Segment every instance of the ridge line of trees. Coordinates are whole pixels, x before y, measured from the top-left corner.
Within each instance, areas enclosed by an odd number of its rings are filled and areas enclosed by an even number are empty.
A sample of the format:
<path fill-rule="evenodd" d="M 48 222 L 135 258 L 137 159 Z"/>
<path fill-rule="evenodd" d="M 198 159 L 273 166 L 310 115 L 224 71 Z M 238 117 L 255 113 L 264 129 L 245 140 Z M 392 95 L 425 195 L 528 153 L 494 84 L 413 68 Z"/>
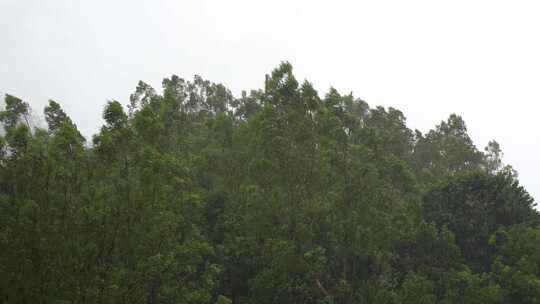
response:
<path fill-rule="evenodd" d="M 480 152 L 468 135 L 464 119 L 454 114 L 425 134 L 407 128 L 405 114 L 394 108 L 373 107 L 351 94 L 343 95 L 333 88 L 321 97 L 311 83 L 296 81 L 290 63 L 284 62 L 265 78 L 264 88 L 235 96 L 225 87 L 196 76 L 190 82 L 175 75 L 163 80 L 161 93 L 141 80 L 125 108 L 119 101 L 109 101 L 102 112 L 105 123 L 89 144 L 58 102 L 51 100 L 43 112 L 48 129 L 31 126 L 29 104 L 14 96 L 5 94 L 5 108 L 0 113 L 4 133 L 0 138 L 0 303 L 425 303 L 540 303 L 540 218 L 533 199 L 518 182 L 516 171 L 502 162 L 502 150 L 495 140 Z"/>

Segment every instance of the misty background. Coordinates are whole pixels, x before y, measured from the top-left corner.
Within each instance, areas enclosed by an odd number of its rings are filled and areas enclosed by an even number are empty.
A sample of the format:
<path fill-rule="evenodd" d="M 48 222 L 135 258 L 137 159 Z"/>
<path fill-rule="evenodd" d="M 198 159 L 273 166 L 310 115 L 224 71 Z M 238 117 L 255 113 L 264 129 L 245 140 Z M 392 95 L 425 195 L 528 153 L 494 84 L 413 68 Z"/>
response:
<path fill-rule="evenodd" d="M 49 98 L 58 101 L 89 140 L 102 124 L 101 113 L 107 100 L 115 99 L 126 105 L 138 81 L 143 80 L 159 90 L 162 78 L 175 74 L 188 79 L 197 74 L 208 80 L 222 83 L 238 95 L 241 91 L 262 88 L 265 75 L 284 60 L 292 62 L 298 79 L 308 78 L 323 95 L 331 85 L 344 94 L 352 92 L 372 105 L 391 106 L 403 111 L 411 128 L 425 132 L 453 113 L 461 115 L 467 123 L 469 134 L 481 151 L 492 138 L 499 142 L 505 154 L 504 161 L 518 170 L 520 181 L 534 197 L 540 197 L 540 179 L 536 178 L 540 165 L 537 156 L 540 149 L 540 136 L 537 131 L 540 94 L 540 42 L 538 38 L 540 5 L 533 1 L 310 1 L 163 1 L 123 0 L 112 1 L 34 0 L 0 0 L 0 93 L 13 94 L 30 103 L 35 113 L 40 115 Z"/>

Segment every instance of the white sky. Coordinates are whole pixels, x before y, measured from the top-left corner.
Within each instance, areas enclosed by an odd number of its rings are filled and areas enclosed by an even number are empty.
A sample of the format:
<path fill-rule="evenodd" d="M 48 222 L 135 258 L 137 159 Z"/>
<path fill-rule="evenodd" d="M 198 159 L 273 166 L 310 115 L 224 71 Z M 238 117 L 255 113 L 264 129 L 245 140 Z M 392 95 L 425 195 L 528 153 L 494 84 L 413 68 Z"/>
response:
<path fill-rule="evenodd" d="M 241 1 L 91 0 L 0 0 L 0 92 L 13 94 L 29 101 L 36 112 L 41 112 L 48 99 L 58 100 L 87 137 L 99 130 L 102 107 L 108 99 L 117 99 L 125 104 L 140 79 L 160 89 L 161 78 L 176 74 L 187 79 L 198 74 L 209 80 L 223 83 L 236 93 L 262 87 L 264 76 L 283 60 L 291 61 L 298 79 L 308 78 L 324 94 L 331 84 L 345 94 L 352 91 L 371 105 L 392 106 L 404 111 L 410 128 L 426 131 L 453 113 L 462 115 L 478 148 L 482 149 L 490 139 L 497 139 L 505 153 L 505 161 L 518 170 L 522 184 L 536 197 L 540 197 L 540 179 L 536 178 L 540 165 L 536 156 L 540 147 L 537 116 L 540 109 L 540 1 L 459 0 L 398 1 L 290 1 Z"/>

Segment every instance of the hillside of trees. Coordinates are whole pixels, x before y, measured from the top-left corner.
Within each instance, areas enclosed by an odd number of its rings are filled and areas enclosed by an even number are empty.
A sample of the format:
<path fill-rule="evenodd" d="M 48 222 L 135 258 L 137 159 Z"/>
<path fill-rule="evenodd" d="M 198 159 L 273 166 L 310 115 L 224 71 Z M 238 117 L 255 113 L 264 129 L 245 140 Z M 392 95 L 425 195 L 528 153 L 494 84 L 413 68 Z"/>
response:
<path fill-rule="evenodd" d="M 0 113 L 4 133 L 0 138 L 0 303 L 247 303 L 390 303 L 417 304 L 440 303 L 540 303 L 540 218 L 532 198 L 519 183 L 515 170 L 503 163 L 500 146 L 494 140 L 484 149 L 475 147 L 460 116 L 453 114 L 425 134 L 408 128 L 404 114 L 395 108 L 371 107 L 365 101 L 332 89 L 322 97 L 308 81 L 300 82 L 293 76 L 291 64 L 284 62 L 264 79 L 264 88 L 234 96 L 225 86 L 196 77 L 190 81 L 174 76 L 164 79 L 159 91 L 140 81 L 127 104 L 109 101 L 103 111 L 104 126 L 90 139 L 85 139 L 59 103 L 51 100 L 43 112 L 48 128 L 38 128 L 29 124 L 30 104 L 12 95 L 5 95 L 5 107 Z"/>

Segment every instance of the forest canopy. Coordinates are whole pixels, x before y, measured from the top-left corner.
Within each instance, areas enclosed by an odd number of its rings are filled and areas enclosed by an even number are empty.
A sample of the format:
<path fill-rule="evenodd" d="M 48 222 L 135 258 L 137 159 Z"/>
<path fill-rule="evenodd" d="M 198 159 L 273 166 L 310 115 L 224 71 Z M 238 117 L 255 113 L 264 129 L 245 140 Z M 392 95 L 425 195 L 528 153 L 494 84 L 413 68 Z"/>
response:
<path fill-rule="evenodd" d="M 293 75 L 291 64 L 284 62 L 264 78 L 264 88 L 234 96 L 225 86 L 196 77 L 189 81 L 174 75 L 163 80 L 160 91 L 141 81 L 126 104 L 110 100 L 103 109 L 104 126 L 90 139 L 84 138 L 59 102 L 51 100 L 43 112 L 48 128 L 34 127 L 30 122 L 30 103 L 6 94 L 0 120 L 4 131 L 0 139 L 0 302 L 5 303 L 366 303 L 540 303 L 540 218 L 532 198 L 519 183 L 516 171 L 502 161 L 502 150 L 495 140 L 484 149 L 478 149 L 468 135 L 466 124 L 459 115 L 453 114 L 425 134 L 407 127 L 405 115 L 399 109 L 370 106 L 363 100 L 332 88 L 322 97 L 309 81 L 299 82 Z"/>

